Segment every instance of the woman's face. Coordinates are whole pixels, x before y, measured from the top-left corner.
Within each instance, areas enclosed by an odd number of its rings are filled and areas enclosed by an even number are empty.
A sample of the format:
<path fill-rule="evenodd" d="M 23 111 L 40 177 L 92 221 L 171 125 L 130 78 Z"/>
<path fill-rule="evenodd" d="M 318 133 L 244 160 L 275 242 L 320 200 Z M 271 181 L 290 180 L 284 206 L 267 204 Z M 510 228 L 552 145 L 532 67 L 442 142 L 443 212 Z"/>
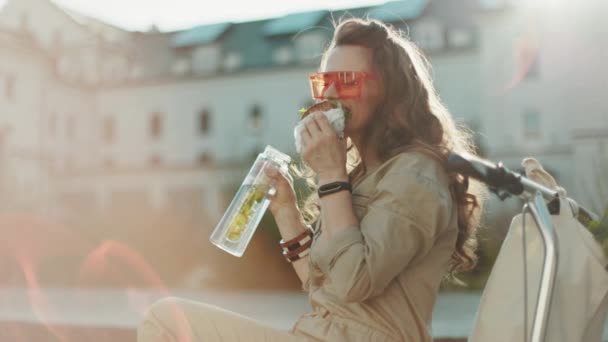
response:
<path fill-rule="evenodd" d="M 361 97 L 354 99 L 340 99 L 333 84 L 329 87 L 325 93 L 326 98 L 334 98 L 340 101 L 342 105 L 348 109 L 352 115 L 350 119 L 346 122 L 345 131 L 345 135 L 351 137 L 358 137 L 366 126 L 370 124 L 372 116 L 379 103 L 381 96 L 379 75 L 376 74 L 376 80 L 366 79 L 363 82 Z M 337 71 L 362 71 L 374 74 L 372 63 L 373 54 L 371 50 L 365 47 L 350 45 L 337 46 L 328 51 L 326 62 L 320 71 L 324 72 Z"/>

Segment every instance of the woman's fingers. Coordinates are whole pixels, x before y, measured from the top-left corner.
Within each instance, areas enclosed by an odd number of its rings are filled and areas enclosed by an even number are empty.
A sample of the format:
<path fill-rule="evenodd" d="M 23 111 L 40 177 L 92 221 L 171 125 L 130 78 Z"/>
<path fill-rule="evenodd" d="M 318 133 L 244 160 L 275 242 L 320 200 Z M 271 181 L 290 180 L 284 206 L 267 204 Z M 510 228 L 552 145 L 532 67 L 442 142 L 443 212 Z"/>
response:
<path fill-rule="evenodd" d="M 313 118 L 312 118 L 321 133 L 326 134 L 335 134 L 335 132 L 328 119 L 324 114 L 320 113 L 319 114 L 321 115 L 314 115 Z"/>
<path fill-rule="evenodd" d="M 307 131 L 311 138 L 315 138 L 321 135 L 321 129 L 318 125 L 316 119 L 317 116 L 320 115 L 324 116 L 323 114 L 319 112 L 315 112 L 308 116 L 304 125 Z"/>
<path fill-rule="evenodd" d="M 321 112 L 315 112 L 308 116 L 306 119 L 302 133 L 302 151 L 306 150 L 307 145 L 312 149 L 328 147 L 326 144 L 331 143 L 331 140 L 336 139 L 337 135 L 325 115 Z"/>
<path fill-rule="evenodd" d="M 311 132 L 308 130 L 307 125 L 308 118 L 305 118 L 306 121 L 301 122 L 298 126 L 297 129 L 299 130 L 300 142 L 303 148 L 311 139 L 313 137 L 311 136 Z"/>
<path fill-rule="evenodd" d="M 284 173 L 275 167 L 269 166 L 264 169 L 265 174 L 271 181 L 271 182 L 275 188 L 282 189 L 292 188 L 293 184 L 293 179 L 289 173 Z"/>
<path fill-rule="evenodd" d="M 268 195 L 272 200 L 270 204 L 270 210 L 274 213 L 284 207 L 292 205 L 296 202 L 296 196 L 293 187 L 293 181 L 289 173 L 285 173 L 273 166 L 269 166 L 264 169 L 266 176 L 270 179 L 272 187 Z"/>
<path fill-rule="evenodd" d="M 266 166 L 264 170 L 265 174 L 272 180 L 277 182 L 281 182 L 285 181 L 283 174 L 275 167 L 273 166 Z"/>

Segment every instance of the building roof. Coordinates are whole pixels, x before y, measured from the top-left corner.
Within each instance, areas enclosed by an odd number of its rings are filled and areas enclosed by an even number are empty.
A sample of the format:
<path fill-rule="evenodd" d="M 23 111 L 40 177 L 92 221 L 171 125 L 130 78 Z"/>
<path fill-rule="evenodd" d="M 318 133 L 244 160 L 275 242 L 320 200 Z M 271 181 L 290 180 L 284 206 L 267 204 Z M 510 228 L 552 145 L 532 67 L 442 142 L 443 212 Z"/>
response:
<path fill-rule="evenodd" d="M 173 47 L 185 47 L 199 45 L 203 45 L 213 43 L 219 39 L 221 35 L 225 33 L 232 25 L 233 23 L 225 22 L 215 24 L 198 26 L 181 32 L 175 35 L 173 42 Z"/>
<path fill-rule="evenodd" d="M 332 34 L 335 21 L 344 18 L 362 18 L 369 17 L 392 23 L 398 28 L 422 16 L 430 16 L 442 22 L 447 30 L 453 27 L 462 27 L 473 22 L 472 17 L 479 8 L 479 2 L 492 0 L 402 0 L 392 1 L 376 6 L 368 6 L 331 11 L 323 10 L 289 14 L 282 17 L 235 23 L 227 22 L 198 26 L 181 31 L 171 32 L 132 32 L 124 31 L 125 40 L 115 47 L 123 49 L 133 67 L 133 81 L 158 80 L 170 77 L 197 77 L 204 74 L 194 68 L 202 61 L 195 59 L 191 47 L 214 44 L 220 60 L 210 62 L 218 64 L 214 73 L 205 73 L 204 77 L 218 75 L 227 72 L 231 73 L 239 70 L 306 65 L 318 62 L 318 59 L 303 59 L 299 54 L 301 49 L 310 49 L 310 41 L 299 45 L 298 33 L 311 31 L 329 40 Z M 102 21 L 91 19 L 70 12 L 66 14 L 88 28 L 101 27 L 122 33 L 110 25 L 104 26 Z M 223 58 L 235 56 L 236 66 L 228 67 Z"/>
<path fill-rule="evenodd" d="M 372 8 L 369 13 L 369 17 L 372 18 L 388 22 L 411 20 L 421 16 L 428 3 L 428 0 L 399 0 L 395 1 L 391 1 L 379 6 Z"/>
<path fill-rule="evenodd" d="M 323 10 L 307 12 L 289 14 L 280 18 L 272 19 L 264 26 L 263 30 L 264 36 L 288 35 L 297 33 L 301 31 L 318 25 L 320 21 L 330 12 Z"/>
<path fill-rule="evenodd" d="M 104 27 L 104 28 L 125 33 L 128 33 L 129 31 L 124 29 L 117 26 L 93 17 L 84 15 L 65 7 L 58 5 L 53 2 L 53 5 L 57 7 L 77 23 L 82 26 L 92 30 L 93 32 L 98 31 L 94 28 L 99 27 Z"/>
<path fill-rule="evenodd" d="M 273 62 L 272 54 L 276 45 L 288 39 L 284 38 L 279 38 L 272 40 L 265 37 L 263 32 L 265 27 L 269 22 L 267 19 L 262 21 L 256 21 L 240 23 L 233 28 L 222 40 L 222 48 L 225 53 L 237 52 L 241 57 L 242 61 L 241 68 L 256 68 L 272 66 Z"/>

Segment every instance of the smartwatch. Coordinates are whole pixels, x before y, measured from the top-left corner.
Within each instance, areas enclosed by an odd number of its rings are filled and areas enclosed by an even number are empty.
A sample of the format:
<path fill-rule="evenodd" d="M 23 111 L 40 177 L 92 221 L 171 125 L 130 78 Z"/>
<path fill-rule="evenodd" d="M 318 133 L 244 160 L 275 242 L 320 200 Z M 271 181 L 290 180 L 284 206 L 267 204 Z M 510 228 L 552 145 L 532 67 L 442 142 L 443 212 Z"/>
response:
<path fill-rule="evenodd" d="M 347 190 L 352 193 L 352 187 L 350 182 L 345 182 L 340 181 L 336 182 L 333 182 L 325 184 L 319 187 L 317 191 L 318 193 L 319 198 L 331 194 L 345 190 Z"/>

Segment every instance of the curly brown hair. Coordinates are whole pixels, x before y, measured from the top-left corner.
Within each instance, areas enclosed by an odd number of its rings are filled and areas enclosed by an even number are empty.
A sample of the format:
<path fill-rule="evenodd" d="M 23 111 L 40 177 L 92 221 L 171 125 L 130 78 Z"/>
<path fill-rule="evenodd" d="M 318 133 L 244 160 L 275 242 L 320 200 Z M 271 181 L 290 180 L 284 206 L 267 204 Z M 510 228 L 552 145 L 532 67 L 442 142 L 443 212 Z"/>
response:
<path fill-rule="evenodd" d="M 362 46 L 371 49 L 373 53 L 373 67 L 383 83 L 384 94 L 379 107 L 374 114 L 373 124 L 369 125 L 363 136 L 363 142 L 383 142 L 374 144 L 377 154 L 381 161 L 385 161 L 402 152 L 416 150 L 433 158 L 445 167 L 449 151 L 475 153 L 470 132 L 463 128 L 458 128 L 449 112 L 441 102 L 433 86 L 429 70 L 430 66 L 425 56 L 403 33 L 384 23 L 376 20 L 354 18 L 341 21 L 336 27 L 333 38 L 322 59 L 322 65 L 326 62 L 328 51 L 337 46 L 348 45 Z M 477 259 L 476 253 L 477 243 L 476 233 L 481 211 L 481 198 L 485 196 L 485 191 L 481 184 L 473 182 L 458 174 L 448 174 L 450 179 L 450 191 L 458 206 L 458 226 L 459 232 L 449 271 L 449 275 L 472 269 L 476 265 Z M 347 169 L 352 182 L 366 173 L 366 168 L 353 144 L 349 138 Z M 302 212 L 306 221 L 310 223 L 315 221 L 319 214 L 319 201 L 314 190 L 304 203 Z M 314 189 L 314 175 L 303 165 L 293 170 L 299 175 L 307 178 L 307 184 Z"/>

